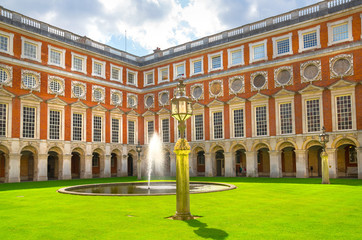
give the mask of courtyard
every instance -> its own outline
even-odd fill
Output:
[[[191,213],[201,217],[190,221],[174,221],[166,218],[175,213],[175,195],[163,196],[136,196],[122,197],[82,196],[57,193],[57,189],[68,186],[95,183],[126,182],[136,181],[135,177],[123,178],[86,179],[39,182],[28,182],[0,184],[0,214],[1,218],[0,239],[160,239],[361,239],[362,233],[361,225],[362,219],[362,181],[355,179],[331,179],[331,185],[321,185],[321,178],[310,178],[306,179],[286,178],[275,179],[271,178],[191,178],[191,181],[225,182],[236,185],[238,189],[222,192],[195,194],[190,195]]]

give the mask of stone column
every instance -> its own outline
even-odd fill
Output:
[[[356,147],[357,157],[358,173],[358,179],[362,179],[362,147],[358,147],[357,149]]]
[[[174,153],[170,153],[170,176],[174,177],[175,175],[176,177],[176,154]]]
[[[60,176],[60,179],[67,180],[72,178],[71,171],[71,159],[72,155],[70,154],[63,154],[63,165],[62,176]]]
[[[122,157],[121,172],[121,176],[124,177],[128,176],[128,164],[127,159],[128,155],[127,154],[123,154]]]
[[[273,178],[281,178],[282,176],[282,168],[281,157],[281,153],[282,152],[274,150],[276,151],[269,151],[270,159],[270,177]]]
[[[205,176],[208,177],[212,177],[214,176],[213,171],[213,166],[212,162],[211,153],[207,152],[207,154],[205,151]]]
[[[330,184],[329,176],[328,155],[324,150],[321,154],[321,158],[322,172],[322,184]]]
[[[246,157],[246,167],[247,171],[246,176],[249,177],[258,177],[257,160],[257,151],[247,151],[246,153],[245,151]]]
[[[332,178],[337,178],[337,151],[336,149],[328,148],[326,151],[328,155],[328,159],[329,177]]]
[[[90,178],[94,177],[92,175],[92,154],[87,154],[85,157],[84,171],[84,175],[83,178]]]
[[[308,165],[307,160],[308,162],[308,156],[307,158],[308,151],[306,150],[294,150],[296,154],[296,177],[299,178],[305,178],[309,177],[308,172]]]
[[[21,154],[14,153],[10,153],[9,155],[8,164],[8,175],[6,180],[5,178],[5,182],[11,183],[12,182],[20,182],[20,162]]]
[[[34,181],[47,181],[48,179],[47,172],[48,174],[48,164],[47,166],[48,160],[48,154],[38,154],[38,158],[37,163],[35,167],[36,167],[36,172],[35,176]],[[36,157],[35,155],[34,158]]]
[[[111,155],[107,154],[103,156],[105,157],[104,162],[103,177],[107,178],[111,177]]]
[[[232,153],[230,152],[224,152],[225,170],[225,177],[235,177],[236,175],[235,162],[235,158],[232,157]]]

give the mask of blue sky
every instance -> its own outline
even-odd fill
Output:
[[[0,4],[4,7],[18,12],[25,15],[89,38],[125,51],[125,32],[127,32],[127,51],[138,56],[143,56],[151,53],[157,47],[164,49],[246,24],[319,2],[321,0],[30,0],[0,0]]]

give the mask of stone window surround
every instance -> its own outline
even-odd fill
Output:
[[[162,67],[159,67],[158,70],[158,83],[165,82],[169,82],[170,80],[170,76],[169,65],[166,66]],[[167,69],[168,76],[167,80],[162,80],[162,71],[164,70]]]
[[[105,69],[106,63],[105,61],[101,61],[97,59],[92,58],[92,76],[100,77],[105,79]],[[95,70],[94,68],[94,64],[96,63],[101,65],[101,75],[96,74],[94,71]]]
[[[129,144],[129,138],[128,140],[129,134],[129,125],[128,127],[129,121],[133,121],[134,123],[134,143],[137,144],[138,138],[138,118],[135,116],[127,116],[127,144]]]
[[[170,143],[171,141],[171,124],[170,115],[162,114],[163,115],[159,115],[159,122],[158,120],[159,124],[158,124],[159,126],[159,135],[161,139],[162,143]],[[169,121],[169,131],[168,136],[169,140],[168,142],[164,142],[163,139],[163,135],[162,120],[165,120],[163,119],[168,119]],[[177,135],[177,132],[175,132],[176,134],[174,135]],[[176,119],[175,121],[177,121]]]
[[[339,131],[337,132],[357,130],[356,129],[356,112],[355,95],[355,91],[354,86],[352,87],[340,89],[331,89],[331,99],[332,119],[332,127],[333,131]],[[344,130],[338,130],[337,111],[337,109],[336,98],[340,96],[345,96],[347,95],[351,95],[351,99],[352,119],[352,129]]]
[[[1,64],[0,63],[0,68],[2,68],[9,72],[8,80],[5,82],[0,83],[0,87],[1,85],[8,86],[12,87],[13,77],[13,67],[7,65]]]
[[[149,94],[145,94],[144,97],[144,105],[146,109],[154,108],[155,106],[155,97],[153,93],[147,93]],[[148,107],[146,101],[148,97],[152,97],[153,101],[153,103],[149,106]]]
[[[153,69],[151,70],[145,71],[144,74],[144,86],[148,86],[155,85],[155,70]],[[148,75],[149,75],[152,74],[152,83],[147,83],[148,79],[147,80]]]
[[[96,85],[92,85],[92,101],[95,102],[105,103],[105,87],[98,86]],[[98,101],[95,99],[94,94],[95,90],[97,90],[101,91],[102,95],[102,98]]]
[[[145,138],[144,139],[145,144],[149,144],[148,139],[148,122],[153,121],[154,133],[156,129],[155,128],[155,116],[153,115],[151,116],[145,116],[144,119],[144,130],[145,128],[144,135]]]
[[[327,23],[328,31],[328,46],[332,46],[331,45],[340,43],[349,41],[353,41],[352,26],[352,16],[349,17],[335,22],[331,22]],[[348,38],[334,42],[333,39],[333,28],[337,25],[344,24],[342,23],[347,23],[348,25]]]
[[[105,112],[101,111],[93,110],[92,113],[92,141],[93,143],[94,135],[94,117],[96,116],[101,117],[102,128],[101,131],[102,131],[101,134],[101,142],[104,143],[105,141]]]
[[[252,137],[267,137],[270,135],[269,126],[269,103],[268,99],[263,100],[253,101],[251,102],[252,116]],[[261,106],[266,106],[266,110],[267,128],[267,134],[262,136],[257,136],[257,132],[256,115],[256,107],[263,107]]]
[[[71,97],[73,98],[77,98],[85,100],[86,98],[87,88],[86,83],[76,81],[72,81],[71,86]],[[78,85],[82,87],[84,92],[81,96],[77,97],[77,95],[76,97],[73,90],[74,86],[75,86]]]
[[[223,50],[220,51],[215,53],[208,54],[208,61],[209,65],[208,68],[208,72],[216,71],[218,70],[222,70],[224,69],[223,62]],[[212,58],[216,57],[219,56],[220,56],[220,67],[218,68],[212,68]]]
[[[230,118],[229,116],[230,122],[230,138],[235,138],[240,139],[240,137],[235,137],[235,133],[234,128],[235,130],[234,121],[234,110],[244,109],[243,110],[243,122],[244,136],[241,138],[245,138],[246,134],[245,122],[245,102],[240,102],[242,103],[234,104],[229,105],[229,112]]]
[[[127,77],[126,84],[129,85],[136,86],[137,88],[138,84],[138,72],[136,71],[132,71],[134,70],[127,69],[126,71]],[[134,83],[129,83],[128,80],[128,76],[129,74],[133,74],[134,76]]]
[[[111,143],[115,143],[112,140],[112,119],[118,119],[119,121],[119,136],[118,143],[115,144],[122,144],[122,129],[123,131],[122,126],[122,114],[116,113],[112,113],[111,111],[110,116],[110,123],[109,123],[111,127],[111,131],[110,136]]]
[[[298,52],[301,53],[299,52],[307,51],[313,49],[321,48],[320,37],[320,25],[317,26],[312,28],[311,28],[303,30],[299,30],[298,33],[299,44],[299,48]],[[314,31],[316,31],[317,39],[317,46],[306,48],[304,48],[304,46],[303,35]]]
[[[317,99],[319,100],[320,116],[320,121],[321,125],[320,128],[322,128],[324,124],[323,113],[323,104],[322,91],[318,92],[315,92],[302,94],[302,107],[303,125],[303,133],[308,134],[314,132],[308,132],[307,126],[308,126],[306,114],[307,110],[306,109],[306,101],[310,100]],[[321,131],[322,130],[315,132],[316,133],[320,133]]]
[[[41,62],[41,49],[42,43],[38,41],[36,41],[26,38],[23,36],[21,36],[22,45],[21,46],[21,58],[26,59],[35,60],[33,61]],[[24,55],[25,47],[25,42],[29,43],[30,44],[35,45],[36,49],[36,58],[29,57]]]
[[[111,89],[110,92],[110,99],[111,97],[110,102],[110,104],[113,105],[122,106],[123,100],[123,93],[121,91],[113,89]],[[112,99],[112,95],[114,94],[118,94],[120,98],[120,101],[118,105],[113,103]]]
[[[12,97],[2,96],[0,96],[0,101],[1,103],[6,105],[7,106],[6,109],[7,113],[6,111],[6,132],[5,137],[11,137],[12,127]]]
[[[166,105],[170,105],[170,94],[169,90],[164,90],[158,93],[158,101],[159,107],[165,106]],[[162,100],[161,98],[164,93],[166,93],[168,96],[168,102],[166,104],[162,104],[161,100]]]
[[[48,75],[48,94],[54,94],[62,96],[66,95],[65,94],[65,83],[64,78],[59,77],[55,76],[52,76]],[[62,89],[59,93],[55,93],[50,89],[50,85],[51,81],[56,81],[60,83]]]
[[[264,40],[249,44],[249,62],[250,64],[254,62],[265,60],[268,60],[267,51],[267,39]],[[254,48],[263,44],[264,48],[264,52],[265,54],[264,58],[254,60]]]
[[[21,69],[21,89],[28,89],[26,90],[36,91],[40,92],[41,78],[41,74],[38,72],[33,71],[29,70]],[[36,83],[34,87],[33,88],[29,88],[24,85],[23,81],[25,77],[28,74],[30,74],[35,76],[35,79]]]
[[[133,93],[127,93],[127,108],[137,109],[138,103],[138,95]],[[136,102],[136,105],[133,107],[132,108],[129,104],[129,99],[130,97],[134,97]]]
[[[209,110],[210,117],[209,118],[210,123],[209,121],[210,130],[210,140],[221,140],[225,138],[225,123],[224,110],[224,106],[220,106],[216,107],[210,107]],[[214,117],[213,113],[215,112],[222,112],[223,131],[223,135],[222,138],[219,138],[215,139],[214,136]]]
[[[110,80],[117,81],[123,83],[123,67],[118,66],[111,63],[110,66]],[[112,72],[113,68],[118,69],[119,71],[119,78],[117,79],[112,78]]]
[[[181,65],[185,66],[184,67],[184,77],[186,77],[186,61],[180,61],[182,62],[174,63],[173,66],[173,80],[176,80],[178,78],[177,67]]]
[[[290,33],[278,37],[274,37],[272,38],[273,44],[273,58],[274,58],[287,55],[291,55],[293,54],[292,43],[292,33]],[[278,54],[277,42],[281,40],[283,40],[287,39],[288,37],[289,43],[289,52],[287,52],[282,54]]]
[[[244,45],[242,45],[242,46],[226,50],[228,51],[228,68],[230,68],[236,66],[240,66],[245,64],[244,57]],[[239,50],[241,51],[242,61],[241,63],[236,64],[232,64],[232,53],[237,51]]]
[[[23,100],[22,98],[21,102],[20,115],[21,113],[20,120],[21,118],[20,124],[20,128],[21,138],[25,138],[23,136],[23,107],[28,107],[35,108],[35,117],[34,122],[35,120],[34,128],[35,126],[34,133],[34,138],[30,138],[33,139],[39,139],[40,135],[40,102],[38,102],[27,100]],[[28,139],[27,137],[26,139]]]
[[[295,110],[294,99],[294,95],[290,96],[282,97],[276,97],[275,100],[276,127],[276,135],[294,135],[295,133]],[[286,134],[282,134],[281,131],[281,123],[280,108],[280,104],[284,104],[287,103],[291,103],[292,117],[292,133]]]
[[[66,50],[51,46],[52,45],[48,45],[48,65],[52,65],[60,67],[64,69],[65,67],[65,54]],[[59,65],[51,62],[50,59],[51,61],[51,52],[52,50],[60,53],[60,63]]]
[[[294,79],[293,70],[293,66],[281,66],[283,67],[279,67],[275,69],[274,70],[274,86],[275,88],[279,87],[290,86],[288,85],[293,85],[293,77]],[[277,79],[278,78],[278,74],[284,70],[285,70],[289,71],[291,76],[288,82],[284,84],[279,83]]]
[[[202,55],[201,57],[193,58],[189,60],[190,64],[190,76],[201,74],[204,74],[204,65],[203,67],[204,62],[204,58]],[[201,61],[201,72],[195,73],[194,72],[194,62],[198,62],[196,61]]]
[[[14,43],[13,45],[14,34],[12,33],[5,32],[0,30],[0,35],[1,35],[8,38],[8,47],[7,51],[0,49],[0,52],[2,52],[13,56],[14,55],[13,48]]]
[[[72,62],[71,67],[71,71],[80,72],[86,74],[87,72],[86,66],[87,60],[87,56],[78,54],[73,52],[71,52],[71,58]],[[82,71],[78,70],[74,68],[74,57],[81,58],[82,60]]]
[[[86,109],[80,108],[72,107],[71,112],[71,141],[75,141],[77,140],[73,140],[73,114],[78,114],[82,115],[82,140],[80,141],[86,141],[86,132],[85,130],[87,126],[86,121]],[[93,123],[93,119],[92,117],[92,121]]]
[[[204,141],[205,139],[205,116],[204,109],[200,109],[193,111],[193,113],[191,121],[192,137],[192,141]],[[203,139],[201,140],[196,140],[195,121],[195,115],[199,115],[202,114],[203,118]]]
[[[54,104],[48,104],[48,115],[47,117],[48,121],[47,138],[47,139],[52,140],[58,141],[59,140],[64,140],[64,125],[65,121],[64,110],[64,106],[62,106]],[[60,112],[60,121],[59,128],[60,126],[59,133],[59,139],[50,139],[50,126],[49,128],[50,120],[50,111],[56,111]]]

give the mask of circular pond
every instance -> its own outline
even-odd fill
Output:
[[[83,195],[110,196],[129,196],[152,195],[171,195],[176,194],[176,182],[152,182],[150,188],[148,188],[148,182],[131,182],[127,183],[115,183],[99,184],[81,185],[68,187],[57,190],[61,193]],[[190,182],[190,193],[201,193],[223,191],[234,189],[236,188],[234,185],[222,183],[200,182]]]

